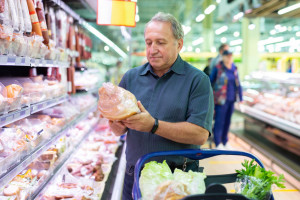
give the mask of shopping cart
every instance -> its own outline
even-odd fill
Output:
[[[147,160],[154,157],[163,156],[182,156],[194,160],[200,160],[216,156],[223,155],[230,155],[243,156],[254,159],[260,166],[264,168],[263,164],[258,158],[253,155],[249,153],[240,151],[221,150],[201,149],[203,150],[189,149],[190,150],[167,151],[150,153],[145,155],[139,159],[135,166],[134,176],[133,195],[134,200],[139,200],[142,198],[140,189],[139,188],[139,179],[142,168]],[[204,194],[192,195],[185,197],[184,200],[213,200],[217,199],[220,200],[224,199],[241,200],[247,200],[249,199],[240,194],[227,193],[225,187],[220,184],[233,183],[237,180],[237,173],[232,174],[212,175],[207,175],[207,178],[205,179],[206,191]],[[274,200],[272,193],[269,200]]]

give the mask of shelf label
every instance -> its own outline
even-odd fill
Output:
[[[16,65],[20,65],[22,61],[22,58],[20,57],[16,57],[15,62]]]

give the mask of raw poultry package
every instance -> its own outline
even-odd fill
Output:
[[[98,108],[103,116],[104,117],[110,120],[122,120],[127,118],[135,114],[140,112],[140,111],[138,107],[136,97],[130,92],[126,90],[111,83],[103,83],[103,85],[99,90],[99,97]]]

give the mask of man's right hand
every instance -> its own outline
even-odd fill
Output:
[[[115,121],[109,120],[109,125],[111,129],[115,135],[120,136],[127,132],[128,128],[122,123],[124,122],[119,121]]]

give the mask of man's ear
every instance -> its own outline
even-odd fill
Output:
[[[183,39],[181,39],[183,38],[179,39],[177,44],[178,46],[177,47],[180,52],[183,46]]]

